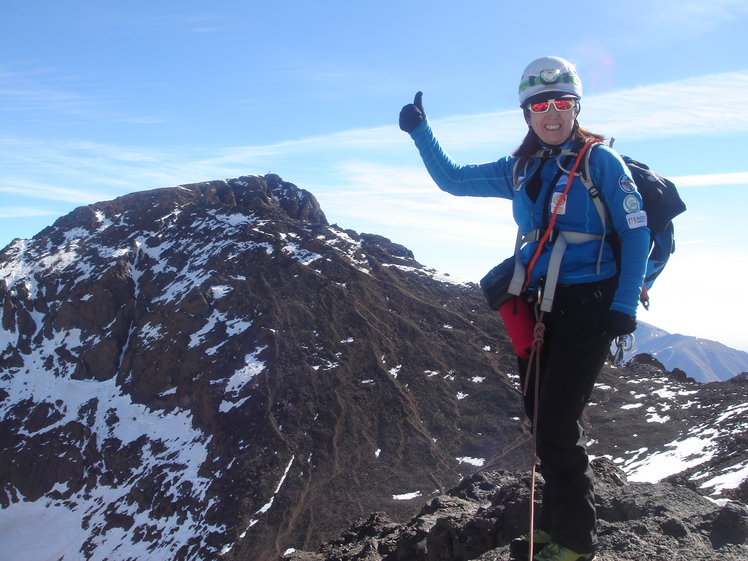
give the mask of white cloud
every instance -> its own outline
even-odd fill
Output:
[[[708,174],[701,175],[679,176],[669,178],[678,188],[691,187],[700,187],[720,185],[744,185],[748,186],[748,172],[738,172],[734,173]]]
[[[310,188],[320,201],[325,212],[332,216],[341,216],[358,223],[364,222],[380,229],[406,229],[418,236],[427,238],[430,242],[468,240],[481,245],[496,246],[498,239],[501,246],[512,246],[516,229],[511,217],[510,202],[497,199],[481,199],[470,197],[456,197],[442,192],[436,188],[425,170],[413,168],[398,168],[361,163],[343,165],[345,187],[341,189]]]
[[[27,207],[6,207],[1,209],[0,210],[0,218],[16,218],[42,216],[53,216],[58,214],[51,211]]]
[[[665,22],[670,29],[676,30],[680,33],[695,33],[704,32],[722,23],[728,22],[732,19],[748,12],[748,4],[743,0],[711,0],[707,2],[700,0],[640,0],[638,8],[641,8],[641,20],[656,22],[659,29]]]
[[[739,72],[704,76],[681,81],[648,86],[594,97],[583,101],[583,113],[586,125],[593,130],[603,130],[614,136],[619,135],[631,140],[669,137],[700,134],[748,132],[748,108],[745,92],[748,87],[748,71]]]
[[[39,115],[49,112],[66,115],[82,115],[95,116],[94,108],[99,105],[100,99],[91,93],[90,87],[79,89],[87,93],[82,94],[70,89],[70,77],[57,75],[49,69],[44,68],[32,70],[11,68],[3,65],[0,69],[0,113],[6,113],[12,118],[16,113],[23,112]]]
[[[748,88],[748,70],[693,78],[675,82],[646,86],[584,98],[579,122],[589,129],[603,132],[608,136],[637,140],[704,134],[710,135],[748,132],[748,105],[745,92]],[[443,119],[432,119],[432,125],[440,140],[450,151],[490,144],[495,148],[498,142],[509,137],[515,146],[526,129],[519,110],[505,112]]]
[[[596,22],[600,29],[598,36],[606,39],[606,43],[614,47],[624,45],[629,52],[646,51],[651,53],[652,49],[662,45],[669,45],[679,41],[696,41],[720,25],[733,22],[748,12],[748,4],[743,0],[628,0],[624,2],[608,2],[603,5],[597,2],[588,2],[588,9],[594,8],[598,13]]]
[[[95,202],[96,198],[96,191],[91,190],[71,188],[51,185],[44,182],[27,179],[22,177],[18,178],[14,177],[4,177],[0,176],[0,193],[4,193],[8,195],[21,195],[24,197],[54,201],[64,201],[76,203],[87,204]]]
[[[382,188],[382,182],[375,183],[372,171],[389,176],[389,181],[401,182],[408,177],[384,171],[378,164],[385,162],[391,167],[410,167],[421,164],[410,139],[394,126],[354,130],[266,145],[233,147],[210,151],[206,150],[162,151],[88,142],[58,142],[53,145],[31,139],[0,138],[0,164],[6,175],[0,179],[0,191],[22,193],[27,185],[26,196],[70,200],[78,196],[81,203],[100,199],[102,184],[109,191],[125,192],[253,173],[273,171],[296,181],[304,178],[313,182],[344,183],[354,180],[357,188]],[[748,132],[748,105],[745,101],[745,92],[748,88],[748,70],[644,87],[587,98],[583,106],[583,125],[628,140],[647,139],[701,134]],[[526,130],[519,111],[513,110],[487,114],[433,118],[432,124],[442,144],[459,161],[485,161],[510,152],[516,146]]]

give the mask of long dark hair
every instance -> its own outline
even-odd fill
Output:
[[[520,145],[511,156],[517,157],[521,168],[536,152],[544,148],[544,146],[539,138],[532,128],[529,128],[528,132]],[[601,141],[605,141],[605,137],[601,135],[592,132],[582,127],[575,120],[575,125],[570,137],[576,144],[581,145],[585,144],[590,138],[595,138]]]

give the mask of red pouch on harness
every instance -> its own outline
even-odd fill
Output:
[[[498,309],[507,330],[516,354],[521,358],[529,359],[531,354],[534,337],[535,319],[533,311],[527,301],[523,298],[514,296]]]

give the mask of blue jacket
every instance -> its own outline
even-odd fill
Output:
[[[454,162],[438,143],[428,121],[424,120],[411,134],[429,173],[441,190],[457,196],[498,197],[512,200],[514,218],[523,234],[544,227],[544,216],[549,217],[553,202],[552,196],[549,210],[545,211],[548,190],[558,170],[557,158],[553,158],[540,169],[542,185],[540,194],[533,203],[524,186],[540,165],[540,158],[533,158],[519,171],[516,185],[512,177],[517,158],[508,156],[493,162],[463,166]],[[640,196],[626,166],[618,154],[606,146],[598,144],[591,153],[589,165],[592,182],[598,188],[621,246],[621,268],[618,287],[611,309],[635,316],[649,252],[650,238]],[[608,240],[604,244],[599,268],[601,241],[597,239],[582,243],[570,244],[564,254],[559,275],[559,283],[572,284],[592,282],[610,278],[617,273],[616,258]],[[564,206],[560,208],[556,221],[556,230],[602,235],[606,231],[591,196],[579,177],[575,177]],[[546,274],[552,245],[550,241],[534,267],[529,287],[535,287]],[[526,266],[535,251],[536,243],[529,243],[522,250],[522,260]],[[563,192],[568,179],[567,173],[560,176],[553,192]],[[572,148],[571,140],[564,148]]]

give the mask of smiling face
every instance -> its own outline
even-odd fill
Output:
[[[527,119],[529,125],[541,140],[544,144],[553,146],[563,144],[571,135],[578,112],[578,108],[576,105],[573,109],[566,111],[558,111],[551,102],[548,111],[541,113],[534,113],[527,110]]]

